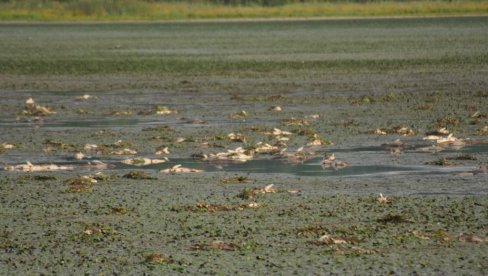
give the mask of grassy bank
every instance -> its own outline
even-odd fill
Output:
[[[196,3],[184,2],[173,3],[165,2],[148,2],[131,0],[113,1],[103,1],[79,0],[66,2],[46,1],[42,2],[36,1],[18,1],[0,2],[0,20],[33,20],[50,21],[67,20],[71,21],[96,20],[174,20],[207,19],[248,18],[276,18],[287,17],[298,18],[303,17],[382,16],[429,16],[452,15],[488,14],[488,1],[458,1],[448,2],[442,1],[384,2],[355,3],[349,2],[322,3],[318,2],[292,3],[274,6],[252,5],[229,5],[201,2]]]

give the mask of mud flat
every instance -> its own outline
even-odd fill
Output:
[[[269,274],[460,274],[483,275],[488,274],[488,140],[487,17],[461,18],[266,22],[130,24],[0,24],[0,160],[2,167],[0,174],[0,271],[4,274],[142,274]]]

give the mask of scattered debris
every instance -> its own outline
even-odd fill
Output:
[[[133,158],[129,159],[126,159],[120,162],[122,163],[130,165],[139,166],[144,166],[154,164],[158,164],[163,163],[168,161],[168,159],[167,158],[161,159],[140,158]]]
[[[204,171],[202,170],[182,167],[181,163],[170,168],[160,170],[159,172],[164,173],[174,174],[179,173],[199,173]]]

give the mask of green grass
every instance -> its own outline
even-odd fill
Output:
[[[373,2],[361,3],[339,1],[335,2],[306,1],[302,3],[285,3],[281,5],[266,6],[253,4],[247,5],[227,5],[204,1],[174,2],[150,2],[131,0],[109,1],[84,0],[66,1],[60,2],[56,1],[14,1],[0,2],[0,20],[19,20],[50,21],[117,20],[177,20],[200,19],[260,18],[301,17],[374,16],[415,16],[488,14],[488,2],[484,1],[398,1]]]

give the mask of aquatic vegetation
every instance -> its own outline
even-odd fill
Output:
[[[193,244],[190,248],[194,250],[217,250],[230,251],[234,251],[239,249],[239,246],[233,243],[219,240],[215,240],[210,243],[197,243]]]
[[[488,136],[488,125],[486,126],[484,126],[484,127],[477,130],[478,135],[483,136]]]
[[[146,254],[145,259],[146,263],[153,264],[159,264],[157,265],[173,263],[174,261],[169,257],[164,256],[158,253],[156,253]]]
[[[161,159],[155,159],[140,157],[142,158],[133,158],[122,160],[121,163],[137,166],[144,166],[154,164],[158,164],[167,162],[168,160],[167,158]]]
[[[175,130],[171,127],[167,125],[157,125],[159,126],[143,128],[142,131],[154,131],[167,132],[171,132]]]
[[[450,115],[445,116],[445,117],[437,119],[435,123],[436,126],[442,128],[446,128],[450,126],[458,126],[462,121],[462,119],[456,116]]]
[[[460,241],[465,242],[482,243],[488,242],[488,239],[480,237],[475,235],[469,234],[460,234],[457,239]]]
[[[266,194],[267,193],[275,193],[278,191],[274,188],[274,184],[270,184],[262,188],[251,188],[253,189],[247,188],[245,188],[236,196],[243,199],[253,199],[257,196]]]
[[[91,176],[82,176],[78,177],[66,180],[65,183],[69,185],[69,187],[66,191],[66,192],[71,193],[80,193],[87,192],[89,193],[93,191],[93,185],[98,182]]]
[[[451,166],[455,165],[452,161],[446,158],[440,158],[440,159],[433,161],[424,163],[427,165],[444,166]]]
[[[149,176],[148,174],[142,171],[132,171],[122,176],[125,178],[133,179],[137,179],[142,180],[145,179],[150,180],[157,179],[157,178]]]
[[[67,144],[59,141],[48,139],[46,139],[43,143],[43,144],[60,149],[71,149],[75,148],[75,145],[71,144]]]
[[[120,215],[124,215],[128,213],[130,211],[127,208],[123,207],[112,207],[110,211],[111,214]]]
[[[404,216],[399,214],[388,214],[382,217],[383,218],[378,219],[378,222],[385,223],[411,223],[412,221]]]
[[[181,163],[170,168],[160,170],[159,172],[164,173],[172,174],[183,173],[199,173],[204,171],[202,170],[191,168],[182,167]]]
[[[232,177],[227,177],[220,180],[220,183],[244,183],[248,182],[248,177],[244,176],[236,176]]]

